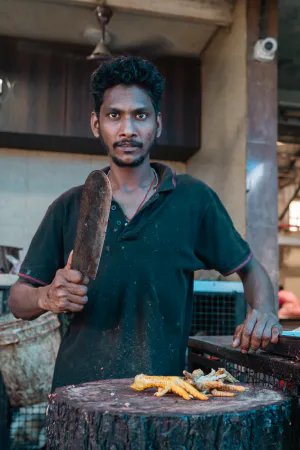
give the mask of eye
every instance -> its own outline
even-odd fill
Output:
[[[112,112],[108,114],[108,117],[112,119],[117,119],[119,117],[119,113],[115,112]]]
[[[148,116],[147,113],[138,113],[136,116],[137,119],[140,120],[145,120],[147,117]]]

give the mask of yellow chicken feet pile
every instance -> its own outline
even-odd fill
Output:
[[[193,398],[201,400],[208,400],[208,394],[217,397],[233,397],[235,392],[244,392],[245,388],[241,386],[237,386],[232,383],[239,382],[232,375],[223,368],[221,368],[216,371],[212,369],[210,374],[204,376],[204,372],[200,369],[196,370],[191,374],[186,371],[182,373],[186,376],[185,380],[176,376],[149,376],[142,374],[136,376],[131,387],[132,388],[138,391],[142,391],[146,389],[155,387],[159,390],[154,394],[159,397],[163,396],[169,392],[177,394],[186,400]]]
[[[179,377],[173,376],[149,376],[142,374],[136,376],[134,382],[130,387],[138,391],[142,391],[149,388],[157,387],[158,391],[155,395],[159,397],[164,395],[169,392],[175,393],[182,397],[186,400],[189,400],[194,397],[200,400],[208,400],[208,397],[204,394],[198,391],[192,384],[185,381]]]

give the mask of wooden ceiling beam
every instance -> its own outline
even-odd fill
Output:
[[[232,14],[233,6],[233,0],[107,0],[106,3],[113,8],[120,11],[145,14],[160,16],[189,21],[197,21],[213,25],[224,26],[229,26],[232,22],[233,18]],[[34,0],[40,2],[79,6],[81,7],[94,8],[100,3],[96,0]]]

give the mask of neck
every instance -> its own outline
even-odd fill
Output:
[[[113,161],[110,161],[110,173],[109,175],[113,190],[119,189],[124,192],[128,192],[133,191],[138,188],[144,188],[148,187],[153,179],[153,173],[152,169],[150,165],[149,159],[146,159],[140,166],[136,167],[120,167],[116,165]]]

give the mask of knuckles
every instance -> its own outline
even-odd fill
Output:
[[[255,318],[257,317],[259,313],[256,309],[253,309],[247,314],[247,318]]]
[[[59,299],[64,299],[65,297],[65,292],[62,290],[58,290],[56,293],[56,297]]]
[[[77,289],[77,294],[80,295],[86,295],[87,293],[87,287],[85,286],[79,286],[81,287]]]
[[[59,307],[63,309],[65,309],[68,305],[68,301],[65,299],[61,300],[59,303]]]
[[[73,269],[72,274],[72,275],[70,274],[72,279],[74,283],[79,283],[81,282],[83,277],[82,278],[82,274],[78,271],[74,271]]]

